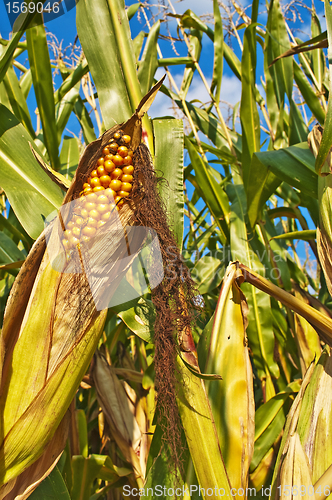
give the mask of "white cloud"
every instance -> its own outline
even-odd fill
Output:
[[[228,116],[229,106],[225,103],[229,103],[233,107],[241,98],[241,82],[234,76],[223,75],[220,98],[223,102],[219,105],[225,120]],[[159,92],[149,111],[150,117],[174,116],[177,118],[183,118],[182,114],[167,96]],[[195,73],[194,77],[187,95],[186,100],[191,101],[198,100],[204,104],[210,102],[210,98],[207,90],[199,75]],[[182,79],[182,74],[178,74],[173,77],[179,89],[180,87]],[[165,72],[160,68],[157,73],[157,78],[161,78]],[[164,84],[169,87],[169,82],[167,77]],[[208,79],[207,84],[211,86],[211,79]],[[195,106],[200,106],[199,102],[194,103]]]
[[[222,101],[225,101],[233,106],[240,101],[241,97],[241,82],[233,74],[232,76],[224,75],[222,81],[220,97]]]
[[[213,13],[213,0],[180,0],[175,2],[174,0],[173,5],[176,11],[180,14],[184,13],[188,9],[192,10],[196,15],[211,14]]]

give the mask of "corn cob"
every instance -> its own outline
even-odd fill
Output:
[[[80,193],[81,200],[75,205],[75,213],[67,221],[64,232],[64,237],[62,243],[65,249],[69,250],[74,247],[81,241],[87,242],[96,234],[98,229],[105,224],[110,219],[115,210],[119,211],[130,194],[132,190],[134,168],[133,163],[133,151],[131,148],[131,137],[120,130],[115,132],[112,138],[102,150],[102,154],[88,172],[88,177],[83,185],[83,189]]]

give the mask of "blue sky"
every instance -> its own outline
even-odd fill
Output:
[[[74,42],[76,35],[75,8],[62,16],[46,24],[47,30],[54,35],[63,48],[68,46]],[[224,70],[221,96],[222,100],[229,103],[233,106],[240,100],[241,92],[241,84],[224,62]],[[213,0],[183,0],[173,2],[175,10],[181,14],[189,8],[198,15],[206,16],[213,13]],[[304,7],[299,7],[298,11],[294,11],[294,22],[290,22],[291,27],[298,30],[296,35],[304,40],[310,38],[310,16],[308,10]],[[213,45],[207,36],[203,34],[203,47],[200,62],[203,71],[209,84],[211,82],[213,63]],[[197,99],[204,102],[209,100],[207,92],[198,74],[195,74],[187,99],[192,100]],[[149,113],[153,117],[173,114],[169,100],[159,93]],[[6,14],[5,5],[8,0],[0,1],[0,31],[2,38],[10,38],[11,27]],[[149,31],[142,15],[136,15],[130,23],[133,38],[142,30]],[[167,28],[173,37],[177,37],[176,20],[168,18],[168,24],[162,23],[161,32],[167,35]],[[164,57],[172,57],[176,55],[169,41],[161,40],[160,45]],[[65,133],[69,135],[79,133],[80,128],[74,115],[68,123]],[[36,128],[36,116],[34,112],[36,105],[33,92],[29,93],[28,103],[34,125]],[[184,67],[171,67],[171,71],[176,83],[180,86]],[[325,19],[323,15],[323,2],[315,2],[323,30],[325,29]],[[179,55],[187,55],[186,45],[182,42],[175,42],[174,46]],[[265,2],[261,2],[259,21],[263,26],[266,22]],[[236,39],[232,37],[232,47],[237,56],[241,59],[241,49]],[[257,64],[257,81],[259,81],[262,70],[262,53],[259,53]],[[251,3],[242,0],[242,5],[251,16]],[[221,108],[225,118],[227,115],[227,105],[222,103]],[[161,77],[165,73],[161,67],[157,73],[157,77]],[[27,55],[23,54],[20,59],[21,63],[25,64]],[[136,0],[126,0],[126,6],[136,3]],[[239,29],[238,33],[242,41],[244,30]],[[311,8],[311,0],[304,3],[307,7]],[[60,85],[60,76],[55,81],[56,85]],[[150,0],[150,5],[157,4],[156,0]],[[152,12],[157,13],[157,7],[152,7]],[[163,0],[164,5],[168,5],[168,0]],[[259,87],[263,94],[261,83]]]
[[[76,35],[75,8],[60,17],[46,24],[47,30],[54,34],[63,48],[74,42]],[[240,100],[241,90],[241,84],[228,67],[225,62],[221,96],[222,101],[229,103],[233,106]],[[213,0],[180,0],[173,3],[175,10],[181,14],[189,8],[198,15],[211,15],[213,11]],[[213,45],[207,36],[203,34],[203,48],[200,63],[203,71],[207,78],[208,83],[211,83],[213,63]],[[308,11],[304,8],[299,8],[296,23],[289,23],[298,29],[297,35],[303,39],[310,38],[310,19]],[[208,94],[198,74],[195,74],[187,100],[198,99],[204,102],[208,101]],[[160,93],[150,111],[152,117],[172,114],[170,102]],[[0,31],[2,38],[8,39],[10,37],[11,27],[8,20],[5,8],[6,0],[0,1]],[[139,17],[137,14],[130,24],[133,38],[142,30],[148,31],[142,13]],[[164,57],[172,57],[176,55],[169,41],[161,40],[159,44]],[[161,32],[167,35],[167,29],[175,37],[177,36],[175,19],[168,18],[168,24],[162,23]],[[177,84],[180,86],[184,67],[171,67],[171,72]],[[175,42],[174,46],[179,55],[187,55],[187,48],[183,42]],[[264,25],[266,21],[265,3],[261,1],[259,22]],[[316,2],[319,15],[322,25],[322,29],[325,29],[325,20],[323,16],[323,6],[322,2]],[[232,37],[232,47],[237,56],[241,59],[241,50],[237,41]],[[262,69],[262,53],[258,57],[257,80],[260,88],[259,80]],[[29,106],[32,111],[33,120],[35,104],[34,96],[29,96]],[[72,120],[68,123],[75,133],[79,129],[78,124]],[[251,3],[242,0],[243,7],[251,14]],[[227,105],[221,102],[221,108],[225,118],[227,115]],[[126,6],[134,4],[137,0],[126,0]],[[156,75],[160,77],[165,73],[161,67]],[[241,39],[243,38],[243,29],[238,32]],[[151,12],[157,13],[157,7],[152,7]],[[20,62],[24,63],[26,55],[23,55]],[[155,5],[157,1],[150,1],[151,6]],[[54,81],[60,85],[60,78]],[[168,1],[164,0],[164,4],[168,6]],[[311,0],[306,5],[311,7]],[[299,22],[300,17],[304,22]]]

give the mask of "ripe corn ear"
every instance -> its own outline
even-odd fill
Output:
[[[94,353],[106,318],[106,310],[98,311],[95,306],[89,283],[85,274],[74,274],[68,271],[71,261],[60,260],[56,269],[51,264],[45,243],[52,229],[51,224],[37,240],[21,270],[11,292],[6,309],[0,343],[1,411],[3,415],[0,432],[0,497],[8,499],[18,497],[25,498],[55,465],[64,447],[66,431],[65,414]],[[102,137],[87,147],[82,157],[73,181],[64,200],[64,205],[78,199],[88,178],[103,150],[118,133],[123,139],[124,144],[129,144],[127,135],[131,137],[131,146],[133,150],[139,146],[142,134],[141,119],[162,83],[162,80],[143,99],[136,112],[127,122],[104,133]],[[127,202],[120,210],[119,215],[122,225],[130,225],[134,217],[134,204]],[[126,192],[128,178],[120,186]],[[75,248],[81,247],[79,241]],[[122,149],[121,154],[128,152]]]

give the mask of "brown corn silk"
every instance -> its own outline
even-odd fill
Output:
[[[159,285],[152,290],[152,298],[156,311],[156,318],[154,326],[155,356],[155,364],[158,419],[163,431],[163,438],[164,444],[168,444],[168,449],[170,456],[170,469],[182,471],[182,462],[181,458],[183,445],[181,439],[181,425],[176,401],[177,397],[176,381],[176,356],[180,350],[184,359],[199,373],[196,351],[191,334],[193,320],[194,298],[197,293],[194,283],[187,268],[184,264],[173,233],[168,224],[166,212],[158,190],[158,183],[163,179],[157,177],[154,171],[151,157],[148,148],[141,144],[134,153],[134,177],[133,196],[137,196],[140,200],[135,209],[135,223],[150,227],[157,233],[162,256],[164,276]]]

